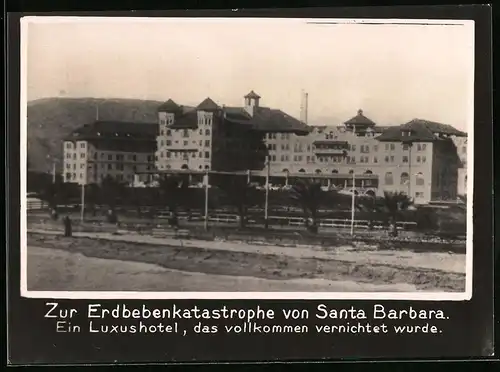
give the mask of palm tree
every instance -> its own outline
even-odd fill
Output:
[[[262,204],[262,193],[249,183],[246,177],[230,176],[223,176],[218,180],[217,185],[223,192],[230,204],[235,208],[239,218],[240,228],[245,228],[247,220],[248,209]]]
[[[178,226],[178,210],[181,205],[185,204],[185,197],[188,186],[188,182],[184,179],[180,177],[171,175],[160,179],[159,184],[160,197],[162,204],[167,206],[172,215],[169,223],[173,226]]]
[[[318,212],[319,208],[325,201],[326,192],[321,189],[321,184],[319,183],[302,182],[293,186],[290,192],[290,197],[302,207],[304,214],[304,219],[305,225],[308,231],[315,233],[318,231]]]
[[[107,214],[108,222],[112,223],[116,223],[118,219],[116,213],[116,209],[118,197],[121,193],[123,187],[124,186],[112,177],[108,175],[102,182],[101,187],[101,199],[103,203],[108,206]]]
[[[61,184],[58,182],[54,183],[50,182],[43,187],[41,195],[41,199],[47,202],[49,207],[49,212],[51,216],[54,220],[58,220],[58,212],[57,208],[61,198]]]
[[[413,203],[412,199],[404,192],[384,192],[384,195],[382,199],[382,206],[386,211],[389,217],[391,224],[391,236],[398,236],[397,225],[398,218],[401,212],[407,210]]]

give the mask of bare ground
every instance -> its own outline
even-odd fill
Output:
[[[80,254],[89,257],[154,264],[169,269],[179,270],[186,272],[259,278],[273,280],[316,279],[365,283],[377,285],[402,284],[413,286],[418,290],[433,291],[465,291],[465,274],[425,268],[364,262],[362,264],[332,259],[301,257],[244,252],[227,251],[212,249],[205,249],[191,246],[157,245],[78,237],[66,238],[59,235],[51,235],[28,233],[28,252],[31,246],[52,248]],[[30,286],[28,281],[29,290],[36,290]]]

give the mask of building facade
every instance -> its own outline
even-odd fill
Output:
[[[272,184],[286,184],[298,178],[312,178],[327,186],[363,193],[383,195],[385,191],[408,193],[417,204],[441,200],[454,200],[458,195],[466,195],[467,135],[451,126],[419,119],[415,119],[403,125],[388,127],[379,126],[359,110],[355,116],[338,126],[310,126],[280,110],[261,106],[259,95],[252,91],[243,97],[243,105],[239,107],[220,106],[208,97],[195,107],[182,106],[169,99],[158,108],[158,122],[154,124],[107,122],[95,122],[73,132],[64,142],[64,181],[84,184],[99,183],[108,175],[122,182],[152,181],[152,174],[179,170],[196,173],[208,171],[250,171],[251,175],[262,178],[269,174]]]
[[[64,141],[64,155],[63,176],[64,182],[69,182],[81,184],[100,184],[105,177],[110,176],[120,182],[129,183],[134,182],[134,173],[154,170],[154,159],[156,144],[157,124],[98,121],[74,130]]]

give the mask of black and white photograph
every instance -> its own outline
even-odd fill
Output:
[[[54,17],[22,17],[21,26],[21,296],[32,298],[105,299],[358,299],[469,300],[472,294],[472,253],[474,89],[474,21],[460,20],[245,18],[162,18]]]

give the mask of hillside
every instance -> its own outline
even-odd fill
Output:
[[[27,109],[27,135],[29,166],[31,170],[43,172],[51,172],[53,159],[58,160],[58,171],[62,165],[62,138],[81,125],[92,122],[96,119],[96,108],[99,103],[99,120],[107,120],[145,122],[157,122],[157,116],[156,110],[162,102],[146,100],[122,99],[69,98],[45,98],[29,102]]]

